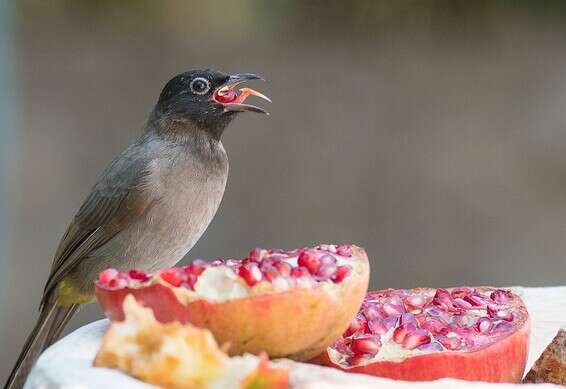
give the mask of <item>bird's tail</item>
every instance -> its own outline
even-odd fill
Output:
[[[41,352],[57,340],[61,334],[66,324],[77,309],[79,305],[59,306],[50,298],[42,307],[39,317],[35,326],[27,339],[15,365],[3,389],[21,389],[30,371]]]

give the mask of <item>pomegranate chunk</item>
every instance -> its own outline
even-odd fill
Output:
[[[503,382],[520,382],[527,359],[527,348],[530,326],[528,313],[521,299],[510,291],[486,287],[462,287],[450,289],[383,290],[368,293],[356,318],[338,341],[313,361],[348,371],[411,381],[427,381],[447,377],[476,381]],[[365,343],[370,336],[379,336],[379,346],[369,350],[370,345]],[[497,361],[496,365],[485,361]]]
[[[230,354],[267,352],[271,357],[287,357],[299,360],[308,360],[322,352],[346,330],[365,337],[354,343],[350,342],[342,347],[353,355],[353,349],[367,357],[378,352],[379,335],[367,332],[367,319],[360,314],[360,321],[347,328],[360,307],[368,286],[369,266],[365,251],[357,246],[329,244],[291,250],[254,248],[242,259],[216,259],[209,262],[197,259],[185,267],[162,269],[154,275],[133,269],[125,274],[111,268],[102,272],[96,284],[97,298],[111,320],[123,319],[122,302],[127,294],[131,294],[146,306],[152,308],[157,319],[162,322],[178,321],[182,323],[188,322],[211,330],[219,343],[230,343]],[[274,330],[275,323],[286,323],[282,330]],[[394,326],[389,319],[387,326]]]

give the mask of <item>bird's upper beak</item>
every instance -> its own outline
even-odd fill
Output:
[[[239,73],[231,75],[223,85],[216,89],[213,95],[213,100],[223,106],[226,111],[247,111],[266,114],[269,115],[269,113],[260,107],[248,104],[244,104],[244,100],[251,95],[256,96],[265,100],[271,102],[269,98],[259,92],[247,87],[245,88],[236,89],[239,85],[249,80],[256,80],[254,79],[264,80],[260,76],[250,73]]]

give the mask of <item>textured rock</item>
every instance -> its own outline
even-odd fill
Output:
[[[561,329],[553,340],[544,351],[524,379],[524,383],[551,383],[563,385],[566,385],[566,330]]]

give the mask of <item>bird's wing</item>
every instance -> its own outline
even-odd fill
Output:
[[[45,287],[43,299],[47,298],[54,288],[80,261],[89,256],[92,251],[102,246],[120,232],[125,229],[135,220],[143,215],[158,199],[152,191],[144,190],[147,177],[150,173],[147,167],[147,163],[136,156],[135,150],[128,149],[109,166],[100,178],[67,229],[57,249],[51,271]]]

